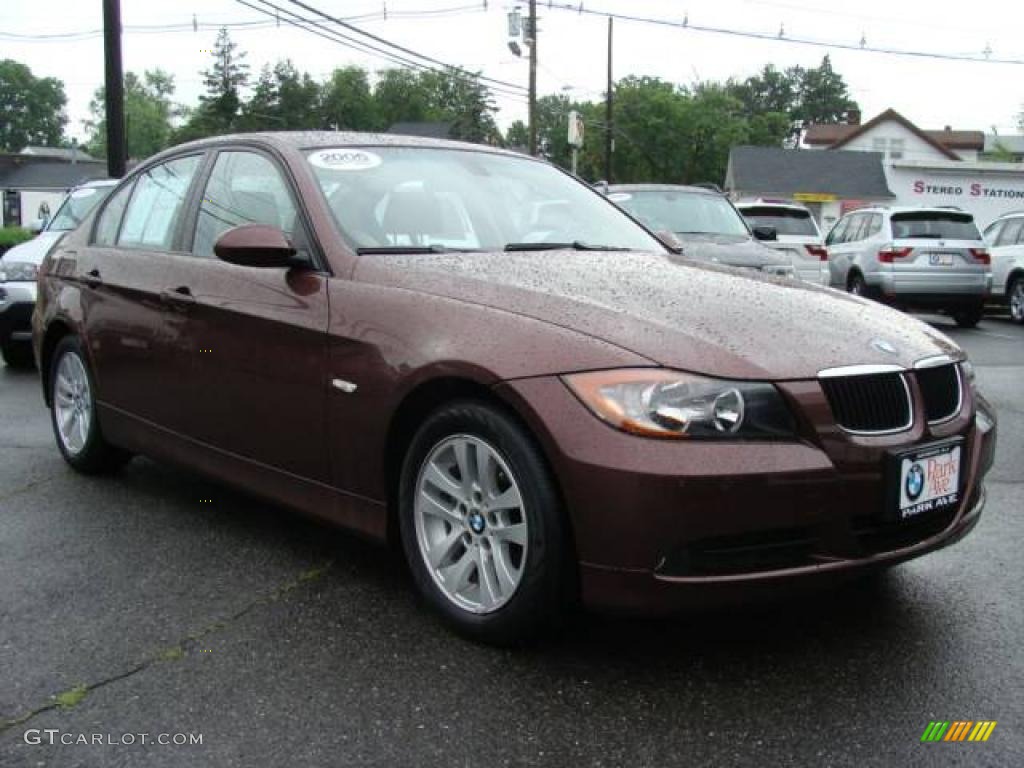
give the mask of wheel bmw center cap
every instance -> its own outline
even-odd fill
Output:
[[[481,534],[485,528],[486,524],[483,515],[478,511],[474,511],[468,516],[467,521],[469,526],[474,533]]]

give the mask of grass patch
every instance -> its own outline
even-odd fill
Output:
[[[80,684],[55,696],[56,704],[62,709],[68,709],[74,707],[84,699],[88,692],[88,687],[84,684]]]
[[[11,247],[35,238],[35,234],[27,229],[19,227],[4,227],[0,229],[0,247]]]
[[[185,656],[182,646],[174,646],[163,650],[157,655],[157,660],[163,662],[168,662],[181,660]]]

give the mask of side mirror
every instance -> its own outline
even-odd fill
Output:
[[[295,257],[296,251],[281,230],[272,226],[261,224],[246,224],[228,230],[219,237],[214,246],[214,252],[218,258],[229,263],[244,266],[265,268],[288,267],[296,265]]]
[[[778,236],[776,227],[768,225],[756,225],[752,230],[755,238],[760,241],[777,241]]]
[[[658,240],[671,252],[675,254],[681,254],[683,251],[683,245],[673,232],[666,230],[660,230],[654,233]]]
[[[46,224],[45,220],[41,218],[37,218],[29,222],[26,228],[34,234],[40,233],[44,228]]]

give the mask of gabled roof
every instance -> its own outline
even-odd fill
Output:
[[[107,168],[105,163],[97,161],[71,163],[51,161],[40,162],[22,162],[0,165],[0,189],[16,189],[63,190],[69,189],[85,181],[107,177]]]
[[[893,121],[898,123],[930,145],[949,159],[958,160],[962,159],[951,150],[957,149],[972,150],[983,150],[985,142],[984,132],[972,130],[923,130],[894,110],[890,108],[861,125],[837,124],[816,124],[808,127],[803,139],[806,144],[817,146],[825,146],[830,149],[837,149],[883,122]]]
[[[771,147],[739,146],[730,151],[727,181],[732,190],[743,193],[787,197],[800,193],[814,193],[833,194],[842,199],[858,199],[881,200],[895,197],[887,185],[881,153],[844,151],[824,152]]]

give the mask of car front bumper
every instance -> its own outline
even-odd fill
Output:
[[[799,441],[773,443],[651,440],[624,434],[597,420],[558,379],[544,378],[508,382],[499,389],[509,400],[524,405],[554,467],[572,523],[583,603],[604,610],[654,613],[815,587],[867,570],[893,565],[955,542],[976,524],[984,503],[983,477],[991,464],[996,438],[995,420],[967,396],[960,416],[932,432],[919,425],[903,436],[856,438],[829,427],[809,425]],[[887,495],[884,466],[891,452],[952,437],[965,441],[960,501],[955,509],[904,522],[889,522],[882,516]],[[794,382],[779,386],[801,414],[830,414],[818,382]]]
[[[6,282],[0,284],[0,342],[5,344],[11,341],[31,342],[31,316],[36,301],[37,291],[37,286],[35,282]]]

